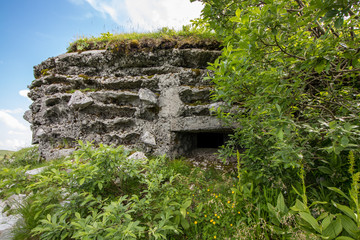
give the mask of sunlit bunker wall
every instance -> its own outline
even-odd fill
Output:
[[[209,62],[213,62],[220,55],[219,46],[205,45],[203,46],[186,46],[152,50],[138,50],[123,52],[104,50],[95,50],[63,54],[59,56],[50,58],[34,67],[35,79],[29,87],[30,91],[29,96],[34,102],[30,105],[30,110],[25,113],[24,118],[31,123],[34,144],[38,144],[42,156],[49,159],[69,154],[77,144],[77,140],[92,141],[96,144],[101,143],[112,145],[123,145],[157,155],[166,154],[171,157],[184,155],[195,148],[217,147],[223,144],[227,134],[230,130],[222,125],[212,112],[220,103],[211,102],[211,83],[203,78],[208,74],[207,66]]]

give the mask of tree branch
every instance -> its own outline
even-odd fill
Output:
[[[332,111],[325,107],[321,105],[304,105],[305,107],[314,108],[318,108],[322,109],[326,111],[330,114],[333,119],[336,119],[336,117],[333,113]]]
[[[334,71],[330,70],[331,73],[339,73],[354,72],[360,72],[360,69],[352,69],[350,70],[346,70]]]
[[[298,4],[301,9],[305,7],[304,3],[300,0],[295,0]]]
[[[289,56],[302,60],[306,60],[305,58],[294,55],[285,51],[286,50],[282,48],[278,42],[276,36],[274,38],[276,44],[282,52]]]
[[[261,38],[258,39],[266,46],[276,47],[277,45],[265,43]]]

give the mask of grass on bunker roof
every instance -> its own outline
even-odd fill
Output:
[[[199,48],[211,50],[221,50],[220,46],[221,44],[215,33],[202,29],[185,26],[181,30],[177,31],[169,28],[163,28],[160,30],[152,32],[140,33],[132,32],[134,33],[127,33],[113,34],[109,32],[105,33],[101,33],[101,35],[97,37],[83,37],[78,39],[71,43],[67,50],[69,52],[80,52],[90,50],[99,50],[103,49],[110,50],[114,52],[123,52],[127,53],[137,51],[152,51],[158,49],[166,49],[177,48],[181,49],[188,48]]]

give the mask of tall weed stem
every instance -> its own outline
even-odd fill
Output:
[[[351,182],[350,196],[353,201],[354,201],[356,213],[357,213],[357,226],[360,227],[360,222],[359,215],[360,217],[359,198],[358,200],[359,192],[359,186],[360,172],[354,173],[355,158],[354,155],[353,151],[350,151],[348,158],[349,158],[349,165],[350,163],[349,170],[350,175],[351,173],[352,184]]]

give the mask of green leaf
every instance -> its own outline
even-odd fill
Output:
[[[277,136],[281,142],[282,140],[283,142],[283,138],[284,134],[282,128],[278,131]]]
[[[191,204],[192,200],[190,199],[188,200],[184,203],[182,204],[181,208],[187,209]]]
[[[320,74],[325,68],[326,66],[326,61],[322,61],[315,66],[315,71]]]
[[[247,24],[249,21],[249,16],[247,15],[245,15],[241,17],[241,23],[243,24]]]
[[[180,212],[183,217],[185,218],[186,216],[186,209],[184,208],[180,208]]]
[[[333,174],[333,171],[327,167],[323,166],[319,166],[318,169],[320,172],[330,175]]]
[[[237,12],[235,13],[238,18],[240,18],[241,10],[239,8],[235,11]]]
[[[296,199],[296,201],[295,205],[291,207],[292,210],[298,212],[303,212],[307,210],[307,207],[298,199]]]
[[[325,15],[325,18],[331,18],[337,15],[339,11],[337,10],[332,10],[328,11]]]
[[[344,128],[346,131],[350,131],[352,129],[352,125],[348,122],[347,121],[344,125]]]
[[[348,207],[344,205],[339,204],[333,201],[332,202],[333,205],[344,213],[355,221],[357,221],[356,215],[355,215],[353,210],[352,210]]]
[[[66,239],[66,237],[71,233],[67,232],[63,231],[65,232],[62,232],[61,237],[61,239]]]
[[[341,139],[341,142],[340,142],[343,147],[347,147],[349,143],[349,140],[347,136],[343,136]]]
[[[335,28],[341,28],[343,26],[344,18],[342,17],[338,17],[335,22],[334,24]]]
[[[81,217],[80,213],[76,212],[75,213],[76,218],[80,219]]]
[[[315,205],[320,204],[326,204],[329,202],[319,201],[315,201],[311,203],[309,207],[310,208]]]
[[[346,232],[350,234],[350,235],[356,239],[359,239],[360,237],[360,231],[355,222],[350,218],[344,215],[339,215],[338,217],[341,221],[342,225]]]
[[[321,230],[318,223],[314,217],[310,214],[306,212],[301,212],[299,213],[301,218],[311,225],[312,228],[319,233],[321,233]]]
[[[341,152],[342,151],[345,149],[341,146],[334,146],[334,150],[335,154],[339,155]]]
[[[355,240],[353,238],[345,236],[341,236],[339,237],[338,237],[334,240]]]
[[[285,203],[284,198],[282,193],[280,192],[277,199],[277,203],[276,208],[283,214],[287,213],[288,211],[288,209]]]
[[[267,202],[267,206],[270,214],[273,218],[273,221],[275,221],[274,223],[278,225],[280,224],[281,219],[278,218],[280,218],[279,213],[278,215],[275,208],[272,204],[268,203]]]
[[[184,229],[187,230],[190,226],[188,222],[185,218],[181,218],[181,224]]]
[[[79,181],[79,185],[83,185],[84,181],[85,183],[85,178],[83,178]]]
[[[339,189],[335,187],[328,187],[328,189],[333,191],[341,195],[345,198],[350,201],[350,199],[344,192]]]
[[[340,219],[336,219],[336,220],[331,222],[325,230],[323,230],[322,235],[326,237],[329,237],[329,239],[333,239],[337,237],[341,232],[343,228]]]
[[[277,104],[275,104],[276,108],[278,111],[278,113],[281,113],[281,107]]]
[[[328,217],[325,217],[321,224],[321,228],[324,229],[326,229],[328,227],[331,222],[332,218],[331,216],[326,216]]]
[[[174,223],[175,221],[175,224],[179,225],[180,224],[181,216],[179,215],[178,214],[175,218]]]
[[[98,185],[99,190],[102,190],[103,186],[103,184],[99,182]]]
[[[332,129],[335,129],[337,126],[337,122],[336,121],[332,121],[329,123],[329,127]]]
[[[51,222],[54,224],[58,223],[57,222],[57,216],[54,214],[51,218]]]
[[[328,216],[330,215],[326,212],[322,212],[324,213],[321,213],[321,215],[315,219],[318,221],[319,221],[324,219]]]

